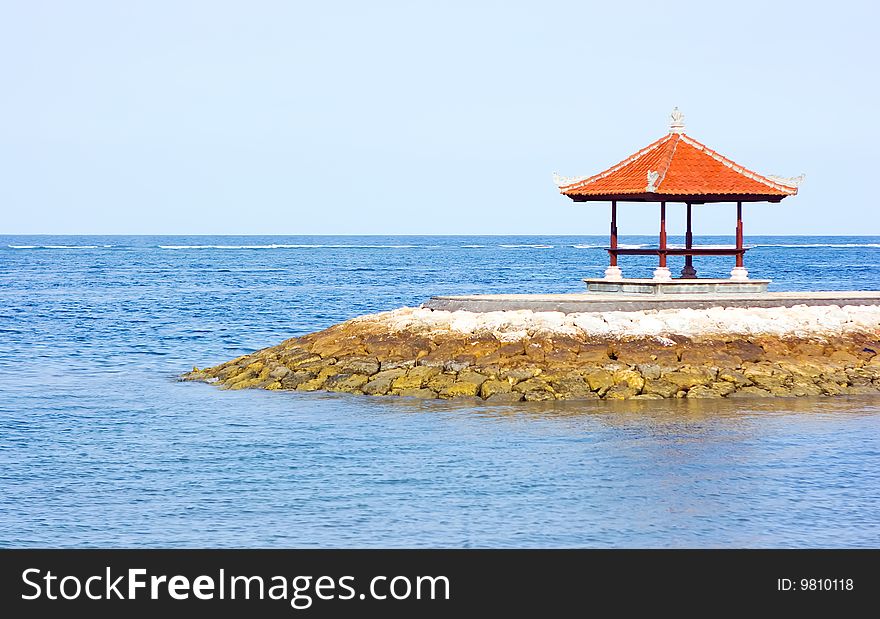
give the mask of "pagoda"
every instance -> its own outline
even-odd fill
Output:
[[[765,291],[769,280],[750,280],[744,264],[744,256],[742,206],[745,202],[779,202],[786,197],[796,195],[803,177],[789,178],[758,174],[721,155],[686,134],[683,115],[676,107],[672,113],[668,134],[603,172],[588,177],[565,178],[554,175],[560,192],[575,202],[611,202],[610,222],[609,265],[602,280],[585,279],[590,290],[609,292],[744,292]],[[658,246],[653,248],[618,248],[617,207],[619,202],[656,202],[660,204]],[[736,244],[732,247],[700,247],[693,244],[692,221],[692,205],[724,202],[736,204]],[[693,256],[733,255],[736,262],[729,279],[717,280],[697,279]],[[659,262],[652,279],[625,280],[617,259],[626,255],[656,255]],[[671,247],[667,245],[666,203],[684,203],[686,207],[685,247]],[[685,264],[680,278],[673,279],[667,264],[667,256],[685,256]]]

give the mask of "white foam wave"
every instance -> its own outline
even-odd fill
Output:
[[[355,245],[333,244],[266,244],[264,245],[158,245],[162,249],[181,250],[202,249],[240,250],[269,249],[300,249],[323,248],[335,248],[339,249],[352,248],[402,249],[420,247],[417,245]]]
[[[856,248],[860,247],[873,248],[880,248],[880,243],[829,243],[825,244],[821,243],[812,243],[810,244],[756,244],[752,247],[768,247],[791,248]]]
[[[553,245],[535,244],[502,244],[498,246],[500,247],[510,249],[546,249],[553,248]]]
[[[694,248],[699,249],[736,249],[736,245],[724,244],[705,244],[694,245]],[[687,247],[683,244],[668,244],[668,248],[673,249],[684,249]],[[749,248],[754,247],[751,245],[747,245],[744,247]]]
[[[8,245],[9,248],[16,249],[96,249],[99,247],[95,245]]]

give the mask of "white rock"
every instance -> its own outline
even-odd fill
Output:
[[[500,311],[482,313],[437,311],[421,308],[405,308],[361,317],[354,320],[377,323],[389,331],[411,330],[421,332],[439,332],[448,331],[465,334],[492,334],[504,341],[516,341],[537,333],[607,337],[629,336],[662,338],[673,335],[696,337],[707,335],[761,335],[823,337],[855,332],[880,333],[880,306],[797,306],[789,308],[743,308],[675,309],[626,312],[620,311],[564,314],[560,312]]]

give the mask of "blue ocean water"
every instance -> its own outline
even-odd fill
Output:
[[[880,403],[877,398],[551,403],[498,406],[343,395],[219,390],[209,385],[177,382],[174,377],[196,365],[204,367],[364,313],[418,304],[434,293],[580,292],[582,276],[600,276],[605,265],[604,237],[98,237],[0,236],[0,547],[120,547],[877,547],[880,539]],[[750,237],[746,264],[754,277],[774,278],[773,290],[880,289],[880,237]],[[696,258],[700,275],[727,276],[732,258]],[[626,276],[648,276],[655,265],[649,257],[622,258]],[[624,237],[622,244],[651,244],[653,237]],[[720,237],[700,242],[729,244],[733,239]]]

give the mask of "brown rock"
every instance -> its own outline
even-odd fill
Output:
[[[457,373],[469,367],[473,364],[473,359],[464,360],[460,360],[461,358],[459,355],[455,360],[451,360],[444,363],[442,367],[445,372],[453,373]]]
[[[222,381],[233,378],[244,370],[237,365],[228,365],[216,372],[216,376]]]
[[[479,340],[473,340],[470,338],[448,338],[436,342],[438,345],[422,358],[419,363],[420,365],[442,367],[450,363],[457,362],[462,368],[470,365],[476,360],[476,356],[470,352],[471,348],[471,343],[479,345]],[[450,368],[453,371],[458,371]]]
[[[870,385],[874,377],[874,372],[863,367],[856,367],[854,368],[847,368],[845,371],[849,383],[854,386]]]
[[[707,367],[683,366],[677,370],[663,373],[662,378],[666,381],[675,385],[680,389],[687,389],[697,385],[703,385],[714,381],[716,374],[716,369]]]
[[[329,377],[324,384],[324,389],[328,391],[335,392],[351,393],[360,392],[361,388],[368,382],[368,377],[357,374],[340,373]]]
[[[754,340],[756,344],[760,345],[764,352],[762,359],[769,361],[775,361],[781,359],[789,359],[797,353],[786,342],[776,337],[761,337]]]
[[[545,391],[553,394],[552,389],[546,381],[539,377],[535,377],[515,384],[512,390],[524,393],[534,391]]]
[[[687,365],[700,366],[704,365],[713,366],[721,366],[738,367],[742,362],[741,358],[731,353],[725,348],[719,347],[717,343],[706,342],[704,343],[691,343],[682,348],[681,357],[681,363]]]
[[[541,364],[545,361],[545,350],[543,342],[530,341],[525,344],[525,355],[532,363]]]
[[[498,351],[502,344],[491,334],[477,335],[469,337],[462,343],[460,356],[465,356],[472,360],[471,364],[486,358]]]
[[[540,390],[534,390],[523,393],[523,398],[527,401],[544,401],[555,400],[555,396],[552,392]]]
[[[379,361],[374,357],[344,357],[338,359],[336,365],[340,368],[340,372],[344,373],[359,374],[367,376],[371,376],[379,372],[380,366]]]
[[[361,341],[357,336],[348,334],[341,328],[347,324],[343,323],[326,330],[314,340],[311,347],[311,351],[319,355],[323,358],[332,357],[336,358],[348,356],[355,356],[362,355],[366,353]]]
[[[653,395],[657,395],[663,398],[670,398],[675,397],[679,389],[678,385],[662,378],[658,380],[646,380],[643,389],[643,394]]]
[[[717,377],[720,380],[731,383],[736,386],[742,386],[751,385],[752,381],[745,377],[745,376],[742,372],[728,368],[720,368]]]
[[[371,377],[371,381],[382,380],[388,380],[392,381],[407,374],[407,368],[395,368],[393,369],[384,369],[377,373]]]
[[[518,357],[524,356],[525,352],[524,341],[518,341],[514,342],[500,342],[497,350],[484,356],[478,358],[476,364],[482,366],[507,362]]]
[[[436,393],[429,389],[415,388],[417,389],[406,389],[400,390],[399,395],[402,397],[408,397],[422,399],[434,399],[438,397]]]
[[[818,341],[811,341],[804,340],[795,343],[793,347],[797,354],[797,356],[810,357],[821,357],[825,355],[825,344]]]
[[[829,355],[828,359],[834,364],[850,368],[859,367],[864,366],[864,361],[859,357],[845,350],[838,350]]]
[[[182,379],[212,381],[229,390],[246,388],[350,391],[377,394],[419,393],[423,396],[476,397],[491,399],[506,394],[505,399],[548,399],[658,397],[746,397],[828,395],[877,392],[880,388],[880,340],[875,332],[833,336],[821,341],[767,336],[725,339],[708,337],[696,340],[678,336],[624,340],[582,339],[540,329],[517,342],[501,342],[491,335],[463,335],[452,332],[420,332],[417,326],[389,334],[378,320],[368,319],[347,322],[202,370],[195,368]]]
[[[391,385],[393,379],[388,378],[378,379],[373,378],[362,387],[363,392],[368,395],[385,395],[390,391]]]
[[[674,364],[678,362],[678,349],[674,346],[665,346],[659,342],[645,339],[622,341],[613,345],[613,354],[617,360],[629,365],[634,365],[646,363],[669,364]]]
[[[392,359],[382,360],[380,363],[380,371],[401,369],[405,370],[414,367],[416,362],[415,359],[401,359],[396,358]]]
[[[332,358],[324,359],[316,355],[303,358],[295,362],[288,364],[290,369],[297,370],[309,370],[320,371],[321,368],[326,366],[326,365],[335,363],[335,359]]]
[[[741,359],[742,362],[758,362],[764,358],[764,350],[757,344],[751,341],[745,340],[736,340],[727,343],[725,347],[727,353]]]
[[[550,380],[550,385],[555,392],[558,399],[594,399],[599,396],[592,391],[588,382],[579,374],[573,372],[559,376]]]
[[[509,381],[495,380],[488,380],[483,382],[480,388],[480,394],[484,399],[488,399],[497,394],[509,393],[512,389]]]
[[[638,364],[636,367],[640,374],[646,379],[659,379],[661,376],[661,368],[658,364],[648,363],[646,364]]]
[[[725,397],[734,392],[736,388],[734,384],[726,381],[719,381],[711,384],[710,388],[721,396]]]
[[[576,361],[579,366],[592,365],[600,365],[608,362],[610,358],[609,353],[611,350],[607,343],[588,343],[579,345]]]
[[[334,365],[320,368],[316,378],[327,380],[330,377],[340,373],[339,368]]]
[[[459,372],[455,382],[468,383],[472,383],[479,386],[488,379],[488,377],[480,373],[468,370]]]
[[[561,336],[551,338],[549,350],[545,350],[544,358],[546,363],[550,365],[573,365],[577,362],[581,347],[581,343],[574,338]]]
[[[304,391],[309,392],[318,390],[322,388],[326,379],[316,378],[301,383],[296,386],[296,391]]]
[[[625,382],[621,382],[616,384],[612,387],[604,394],[604,398],[609,400],[620,399],[628,399],[640,393],[637,390]]]
[[[441,373],[428,380],[426,387],[439,393],[454,383],[456,379],[456,374]]]
[[[588,383],[591,390],[596,392],[601,396],[605,394],[614,384],[613,373],[607,370],[603,370],[595,370],[586,374],[585,378]]]
[[[290,369],[282,365],[280,365],[273,368],[270,372],[269,376],[274,379],[279,381],[285,377],[286,375],[290,373]]]
[[[847,387],[846,383],[840,383],[829,380],[820,380],[817,383],[817,387],[821,390],[824,395],[833,396],[840,395],[844,393]]]
[[[790,374],[780,367],[764,362],[756,364],[746,363],[743,366],[743,375],[758,387],[771,391],[791,384],[792,378]]]
[[[532,367],[517,367],[519,368],[514,368],[503,370],[499,373],[499,378],[513,380],[514,383],[531,378],[540,374],[542,370]]]
[[[723,397],[720,392],[706,385],[697,385],[687,391],[687,398],[719,398]]]
[[[316,378],[316,373],[306,370],[298,370],[288,373],[281,381],[281,387],[284,389],[296,389],[300,384]]]
[[[480,385],[472,382],[456,382],[439,392],[439,397],[444,398],[471,397],[478,395]]]
[[[488,397],[486,401],[493,404],[512,403],[522,401],[523,397],[523,394],[516,392],[498,392]]]
[[[817,396],[822,395],[822,389],[812,382],[804,382],[796,381],[792,384],[790,393],[794,396]]]
[[[644,385],[645,381],[641,374],[635,371],[628,369],[624,369],[613,372],[613,381],[615,385],[624,383],[633,390],[634,390],[636,394],[640,393]]]
[[[429,339],[419,335],[410,333],[395,333],[393,334],[368,334],[363,339],[363,344],[368,354],[390,362],[394,360],[415,360],[429,353],[432,344]],[[394,366],[381,369],[396,369]]]
[[[400,377],[394,380],[391,387],[396,390],[400,390],[419,389],[429,380],[440,373],[440,369],[436,367],[424,366],[419,365],[408,370],[406,375]]]

